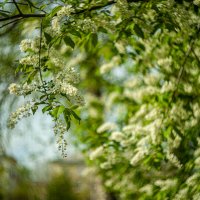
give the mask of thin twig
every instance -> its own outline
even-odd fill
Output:
[[[11,31],[16,27],[18,20],[17,21],[17,22],[13,22],[12,26],[11,26],[4,31],[5,32],[0,32],[0,37],[3,37],[4,36]]]
[[[4,10],[0,9],[0,12],[9,13],[11,12]]]
[[[43,29],[42,22],[43,22],[41,17],[40,33],[39,49],[39,58],[38,62],[39,60],[38,65],[39,65],[38,68],[40,78],[42,85],[43,88],[46,95],[47,95],[47,99],[48,99],[48,95],[47,91],[45,87],[45,83],[43,79],[41,65],[41,56],[42,42],[42,33]]]
[[[16,15],[3,18],[0,18],[0,21],[5,21],[13,19],[22,18],[38,18],[45,17],[45,14],[18,14]]]
[[[183,62],[179,71],[176,83],[176,87],[172,95],[172,97],[170,103],[172,102],[175,96],[178,89],[178,87],[180,83],[181,78],[183,74],[186,63],[189,56],[193,48],[195,41],[195,40],[194,38],[190,45],[188,50],[184,58]]]
[[[23,14],[20,9],[18,5],[15,0],[13,0],[13,2],[15,5],[18,11],[22,16]]]
[[[26,5],[27,6],[29,4],[18,2],[15,3],[21,5]],[[13,4],[15,2],[6,2],[6,4]]]
[[[192,51],[192,52],[194,55],[199,64],[200,64],[200,60],[198,56],[196,54],[193,48]]]
[[[86,12],[95,10],[102,9],[108,6],[110,6],[117,3],[117,1],[115,0],[113,0],[106,3],[107,4],[96,5],[89,8],[77,11],[71,14],[81,14]],[[127,0],[128,3],[135,3],[143,1],[143,2],[148,0]]]
[[[10,24],[15,23],[24,18],[19,18],[17,19],[16,19],[7,23],[6,23],[1,26],[0,25],[0,29]]]
[[[89,8],[81,10],[78,10],[71,14],[77,15],[75,14],[82,14],[86,12],[96,10],[101,9],[110,5],[116,4],[116,1],[110,1],[106,4],[93,6]],[[17,14],[19,15],[9,16],[11,17],[0,18],[0,21],[4,21],[13,19],[21,17],[24,18],[39,17],[39,18],[44,17],[47,15],[45,14]],[[143,0],[128,0],[128,3],[134,2],[138,2]],[[46,12],[44,11],[42,10],[42,12]],[[11,3],[13,2],[8,2]],[[36,6],[35,8],[37,8]]]

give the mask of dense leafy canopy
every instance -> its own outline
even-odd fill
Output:
[[[20,48],[22,52],[16,72],[20,77],[21,83],[14,83],[9,86],[10,93],[18,95],[31,96],[28,102],[11,115],[8,125],[13,128],[19,119],[35,113],[38,107],[42,107],[42,112],[50,114],[55,122],[54,131],[58,140],[59,147],[65,156],[66,143],[64,134],[70,127],[73,119],[75,125],[70,129],[89,162],[101,176],[107,189],[115,193],[118,198],[123,200],[142,199],[200,199],[200,187],[199,183],[200,173],[200,42],[200,21],[199,0],[190,1],[178,0],[118,0],[46,1],[42,3],[38,1],[5,1],[0,6],[0,21],[4,23],[4,30],[9,29],[9,24],[27,21],[30,26],[35,26],[36,30],[31,38],[27,38],[21,42]]]

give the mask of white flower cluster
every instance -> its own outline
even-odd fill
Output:
[[[83,97],[75,86],[75,84],[78,84],[80,80],[80,76],[79,76],[78,72],[76,72],[74,68],[70,67],[65,68],[62,72],[58,73],[54,79],[54,83],[55,85],[52,89],[52,93],[57,94],[65,94],[70,101],[74,104],[80,105],[81,106],[85,104],[84,99]]]
[[[175,84],[173,84],[173,83],[169,81],[170,82],[166,81],[165,81],[161,89],[161,93],[172,92],[175,90]]]
[[[124,138],[124,134],[122,132],[118,131],[114,131],[114,133],[113,131],[109,139],[117,142],[121,142]]]
[[[194,0],[193,3],[198,6],[200,6],[200,0]]]
[[[74,11],[74,10],[71,5],[66,5],[68,6],[63,6],[57,13],[58,18],[61,18],[66,16],[70,16]]]
[[[157,186],[161,187],[161,189],[162,191],[167,190],[171,188],[174,188],[176,186],[177,182],[177,180],[175,179],[168,179],[164,180],[156,180],[154,184]]]
[[[54,31],[59,34],[61,31],[61,23],[60,23],[63,17],[67,17],[71,16],[71,15],[74,11],[74,10],[71,5],[66,5],[68,6],[64,6],[57,12],[57,16],[54,16],[52,20],[51,24],[53,31]]]
[[[16,84],[17,83],[13,83],[9,85],[8,89],[10,93],[11,94],[20,95],[20,89],[21,89],[20,85]]]
[[[73,97],[77,95],[78,89],[70,84],[66,83],[62,83],[60,88],[60,92],[66,94],[68,96]]]
[[[77,23],[78,28],[79,28],[86,32],[91,32],[95,33],[97,31],[97,27],[95,23],[92,19],[88,18],[83,19],[85,20],[79,20]]]
[[[104,154],[104,150],[103,146],[101,146],[95,149],[95,150],[91,152],[89,156],[90,160],[94,160]]]
[[[21,85],[14,83],[13,83],[9,85],[8,89],[10,93],[11,94],[18,95],[16,96],[24,95],[24,96],[32,92],[37,90],[38,85],[35,83],[30,84],[24,83],[26,84]]]
[[[32,104],[29,102],[24,105],[18,108],[15,112],[11,113],[8,121],[8,127],[10,128],[14,128],[18,121],[23,118],[26,117],[30,116],[31,114],[31,112]]]
[[[31,65],[36,66],[39,62],[39,56],[37,55],[29,55],[31,56],[27,56],[21,59],[20,58],[20,62],[19,60],[20,64],[25,65]]]
[[[98,126],[97,133],[102,133],[108,131],[113,131],[117,129],[117,125],[114,123],[110,122],[106,122],[103,124],[99,127]]]
[[[21,52],[28,52],[26,51],[30,50],[34,52],[38,52],[39,50],[39,38],[36,37],[34,40],[28,39],[22,40],[19,47],[20,47]]]
[[[120,59],[121,61],[120,56],[114,56],[109,63],[107,63],[103,64],[100,68],[100,73],[103,74],[110,72],[112,69],[119,65]]]
[[[52,30],[59,34],[61,30],[60,22],[59,18],[55,16],[55,18],[54,16],[51,22]]]
[[[175,166],[178,168],[181,168],[182,166],[182,165],[178,159],[173,153],[167,152],[166,156],[169,161]]]
[[[64,140],[64,135],[67,131],[67,129],[66,125],[62,123],[62,122],[58,120],[58,122],[57,120],[53,128],[54,132],[57,137],[57,139],[58,149],[62,152],[62,156],[65,157],[66,157],[66,149],[67,143],[65,139]]]

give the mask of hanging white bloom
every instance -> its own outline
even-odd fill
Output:
[[[31,114],[31,110],[32,106],[30,102],[29,102],[24,105],[18,108],[15,112],[11,113],[8,121],[8,127],[13,128],[14,128],[18,121],[23,118],[26,117],[30,116]]]
[[[109,139],[112,140],[117,141],[115,142],[119,142],[124,139],[124,134],[123,133],[119,131],[115,131],[114,133],[113,131]]]
[[[90,160],[93,160],[101,156],[101,154],[102,156],[104,152],[104,148],[101,146],[95,149],[95,150],[91,152],[89,156]]]
[[[130,163],[130,164],[134,166],[138,164],[138,162],[142,160],[145,156],[146,155],[146,151],[144,149],[140,148],[137,149],[138,151],[131,160]]]
[[[188,191],[188,187],[187,187],[185,188],[184,188],[178,191],[178,192],[175,196],[173,200],[185,200],[185,198],[187,195]]]
[[[161,89],[161,93],[170,92],[170,91],[174,91],[175,87],[175,85],[171,82],[165,81]]]
[[[109,162],[105,162],[100,164],[100,168],[105,169],[107,169],[111,168],[111,164]]]
[[[165,180],[156,180],[154,184],[157,186],[161,187],[162,192],[163,191],[167,190],[171,188],[174,188],[176,186],[177,182],[177,180],[173,179],[169,179]]]
[[[119,52],[119,53],[123,54],[126,53],[125,45],[123,41],[117,41],[119,42],[115,42],[115,46]]]
[[[56,17],[53,17],[51,25],[52,25],[52,29],[57,33],[60,33],[61,29],[60,25],[59,18],[55,16]]]
[[[97,129],[97,133],[102,133],[106,131],[113,131],[117,129],[117,125],[115,123],[109,122],[107,122],[103,124]]]
[[[191,176],[186,180],[186,184],[189,186],[193,186],[197,184],[198,184],[199,179],[200,177],[198,173],[196,173]]]
[[[169,152],[167,152],[167,156],[166,154],[168,160],[175,166],[179,168],[183,167],[182,166],[182,165],[178,159],[175,155]]]
[[[146,192],[144,193],[147,193],[147,195],[151,195],[153,192],[153,186],[150,184],[148,184],[144,186],[139,189],[140,192],[142,193]]]

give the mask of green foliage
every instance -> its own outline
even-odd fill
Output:
[[[57,176],[53,178],[52,179],[48,184],[47,191],[47,200],[60,200],[64,199],[71,200],[76,200],[80,199],[78,197],[73,190],[70,180],[66,175],[62,174],[62,175]]]
[[[198,180],[200,176],[199,166],[200,130],[199,124],[200,108],[199,98],[200,92],[199,66],[200,44],[199,36],[200,32],[199,1],[183,1],[165,0],[139,1],[125,0],[111,1],[103,0],[97,1],[55,1],[48,6],[39,3],[39,9],[36,1],[27,1],[31,9],[29,17],[44,18],[38,21],[39,35],[33,39],[21,41],[20,48],[23,53],[17,72],[21,78],[21,84],[12,84],[9,88],[11,93],[25,96],[30,95],[34,97],[32,101],[11,115],[10,124],[12,128],[20,118],[30,116],[29,108],[34,113],[42,105],[42,112],[50,115],[55,122],[54,132],[58,138],[59,147],[65,150],[64,132],[70,128],[84,153],[89,164],[93,165],[101,176],[108,190],[117,194],[119,199],[125,200],[140,199],[199,199],[200,191]],[[73,119],[75,126],[70,126]],[[87,104],[84,105],[83,95]],[[1,19],[6,19],[5,15]]]

